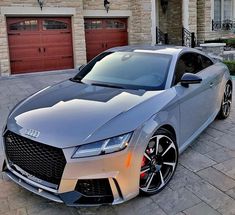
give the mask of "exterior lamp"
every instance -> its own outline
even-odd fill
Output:
[[[166,11],[168,7],[168,0],[161,0],[161,6],[164,14],[165,12],[166,14]]]
[[[44,0],[37,0],[39,5],[42,11],[42,9],[44,4]]]
[[[107,14],[110,8],[110,2],[108,0],[104,0],[104,5],[105,9],[107,12]]]

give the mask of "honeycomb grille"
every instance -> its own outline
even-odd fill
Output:
[[[87,196],[112,196],[112,192],[108,179],[92,179],[90,180],[78,180],[75,190]]]
[[[59,185],[65,167],[66,161],[63,152],[61,149],[36,142],[26,138],[20,136],[12,132],[8,131],[4,137],[5,147],[7,158],[10,163],[15,164],[28,173],[40,179],[54,184]]]

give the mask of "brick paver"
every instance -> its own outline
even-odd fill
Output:
[[[91,208],[73,208],[52,202],[35,195],[23,189],[9,180],[3,173],[0,173],[0,215],[11,215],[15,214],[20,215],[45,215],[62,215],[67,214],[76,215],[83,214],[87,215],[104,214],[128,214],[140,215],[145,214],[164,215],[169,214],[190,215],[235,214],[235,104],[229,118],[225,121],[215,120],[181,156],[175,176],[166,188],[160,193],[151,197],[138,197],[126,203],[115,206],[106,206]],[[0,79],[0,129],[4,124],[7,116],[10,110],[22,99],[42,88],[73,76],[76,72],[72,70],[68,72],[47,73],[35,75],[27,75]],[[2,152],[2,148],[0,145],[0,169],[3,159]]]

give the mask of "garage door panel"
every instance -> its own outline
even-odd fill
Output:
[[[44,63],[47,64],[44,66],[48,69],[46,70],[52,70],[65,69],[69,69],[71,68],[73,64],[73,60],[72,56],[67,56],[69,57],[63,56],[64,57],[60,57],[58,61],[58,58],[55,58],[51,57],[46,59],[48,60]]]
[[[87,57],[88,61],[100,53],[111,47],[128,45],[127,21],[127,19],[111,18],[106,19],[102,18],[91,18],[93,19],[88,18],[90,19],[85,19],[85,33],[86,41]]]
[[[45,56],[52,56],[65,57],[72,56],[71,51],[72,53],[72,47],[68,46],[64,45],[66,46],[52,46],[48,47],[45,51]]]
[[[7,18],[8,30],[9,52],[10,53],[11,67],[12,74],[17,74],[27,72],[33,72],[74,68],[73,59],[72,34],[71,33],[71,18],[55,18],[51,17],[47,18],[44,18]]]
[[[36,34],[30,35],[23,35],[19,34],[21,35],[10,35],[8,36],[9,44],[12,46],[10,47],[25,46],[38,46],[39,43],[40,45],[40,35],[34,35]]]
[[[37,72],[43,70],[44,66],[42,60],[41,62],[39,58],[33,58],[35,59],[25,60],[19,60],[11,61],[11,69],[14,74],[17,70],[17,74],[21,74],[31,72]]]
[[[14,48],[14,51],[10,50],[10,57],[12,60],[23,59],[31,59],[33,55],[33,57],[38,57],[39,60],[40,58],[40,54],[41,56],[40,49],[39,47],[16,47],[18,48]]]
[[[67,43],[67,44],[71,45],[71,33],[67,34],[50,34],[42,35],[42,43],[47,44],[56,44],[60,45],[61,43],[63,44]]]

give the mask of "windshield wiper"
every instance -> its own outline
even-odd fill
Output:
[[[91,85],[95,86],[108,87],[112,88],[125,89],[124,87],[110,84],[106,84],[96,83],[91,83]]]

